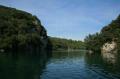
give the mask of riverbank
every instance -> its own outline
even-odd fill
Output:
[[[89,50],[81,49],[77,49],[73,50],[54,50],[51,52],[75,52],[86,51],[87,52]]]

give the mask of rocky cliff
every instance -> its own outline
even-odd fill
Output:
[[[103,45],[101,49],[101,52],[108,53],[116,53],[117,51],[117,43],[113,41],[112,42],[108,42]]]
[[[85,40],[86,48],[87,50],[91,50],[95,52],[95,53],[99,53],[97,52],[102,50],[102,52],[114,52],[117,44],[117,48],[119,52],[120,50],[120,14],[116,19],[111,21],[111,23],[110,23],[104,27],[102,29],[99,33],[96,33],[91,35],[91,34],[86,37]]]

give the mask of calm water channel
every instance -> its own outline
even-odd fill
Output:
[[[103,59],[100,55],[96,54],[97,55],[87,55],[86,52],[82,51],[80,52],[54,52],[52,57],[46,65],[46,67],[43,72],[41,76],[41,79],[120,79],[120,63],[116,60],[118,59],[114,60],[114,64],[113,61],[111,64],[111,61],[107,61],[107,59]]]
[[[82,51],[78,52],[54,52],[52,53],[52,57],[48,59],[47,56],[43,55],[41,57],[25,56],[26,55],[22,56],[20,55],[16,57],[17,56],[15,56],[0,54],[0,79],[120,79],[120,65],[119,58],[113,59],[111,59],[115,61],[114,62],[109,60],[110,59],[105,59],[99,55],[98,54],[94,55],[87,55],[85,51]]]

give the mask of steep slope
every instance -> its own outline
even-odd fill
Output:
[[[6,51],[13,50],[11,51],[26,50],[32,51],[35,50],[41,50],[43,48],[47,48],[48,42],[48,37],[45,29],[41,24],[40,20],[35,16],[32,15],[32,14],[13,8],[2,6],[0,6],[0,51]]]
[[[115,47],[119,50],[120,50],[119,46],[120,48],[120,15],[115,19],[117,20],[114,20],[108,25],[103,28],[100,33],[95,33],[97,34],[90,35],[85,38],[86,48],[89,50],[96,51],[100,51],[102,47],[104,47],[105,44],[110,44],[114,42],[118,45]]]

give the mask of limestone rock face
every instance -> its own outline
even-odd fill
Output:
[[[117,46],[116,42],[113,41],[109,43],[108,42],[104,44],[102,48],[101,49],[102,53],[116,53],[116,50]]]

